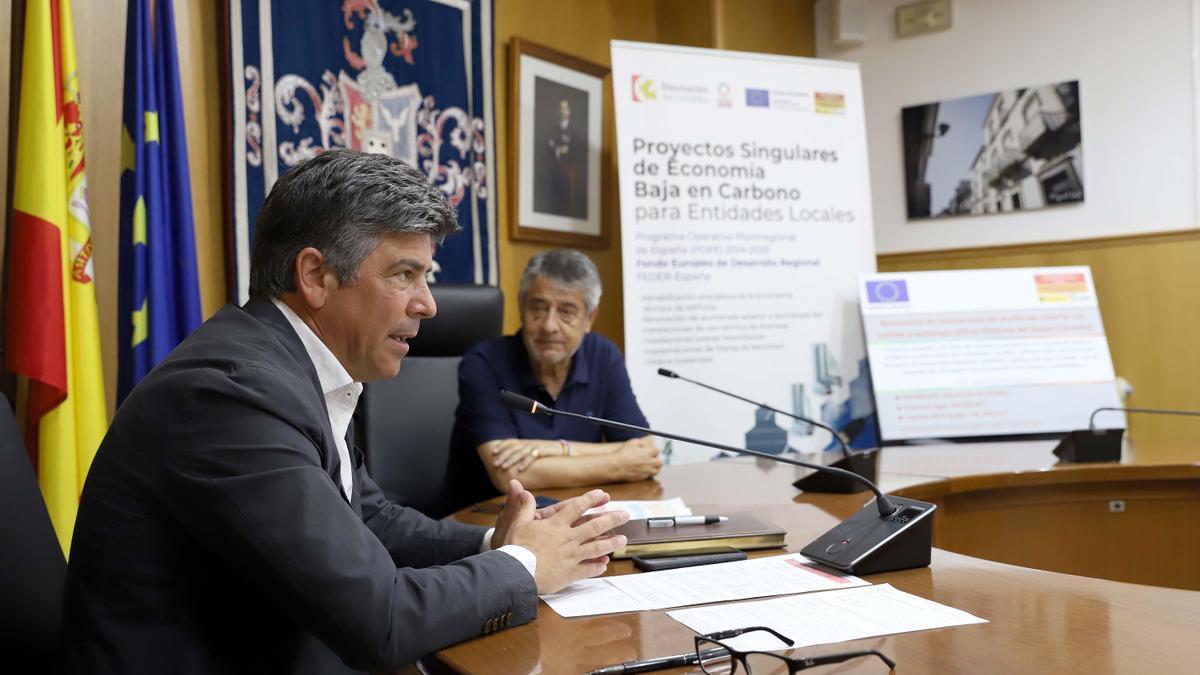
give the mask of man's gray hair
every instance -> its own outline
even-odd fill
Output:
[[[586,312],[590,313],[598,306],[602,293],[601,281],[596,266],[586,255],[576,250],[568,249],[556,249],[537,254],[530,259],[522,275],[519,288],[519,306],[523,307],[529,289],[537,277],[544,277],[556,286],[570,290],[583,291]]]
[[[459,230],[455,211],[439,188],[433,186],[425,175],[404,162],[388,156],[340,149],[323,153],[300,164],[277,180],[257,215],[251,256],[249,293],[251,298],[280,297],[284,292],[296,290],[295,261],[299,252],[308,246],[320,250],[341,285],[353,285],[360,262],[376,248],[381,237],[394,234],[429,234],[437,244]]]

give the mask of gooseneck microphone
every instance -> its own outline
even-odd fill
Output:
[[[678,379],[742,401],[820,428],[829,432],[838,443],[844,455],[848,457],[852,454],[841,433],[819,421],[788,412],[714,386],[682,376],[671,370],[659,367],[657,371],[658,375],[673,379]]]
[[[1095,422],[1096,415],[1101,412],[1111,411],[1200,417],[1200,411],[1147,408],[1121,407],[1101,407],[1094,410],[1089,417],[1088,429],[1071,430],[1052,451],[1064,462],[1118,462],[1121,457],[1121,444],[1125,428],[1097,429]]]
[[[879,489],[874,483],[859,475],[843,469],[814,464],[749,449],[720,444],[615,421],[555,409],[529,398],[507,390],[500,390],[500,400],[504,405],[517,410],[524,410],[532,414],[558,415],[585,420],[600,425],[623,429],[695,444],[738,454],[749,455],[823,472],[829,472],[860,483],[876,495],[880,517],[886,517],[893,514],[898,508]]]
[[[658,374],[671,379],[679,379],[713,391],[819,427],[831,433],[838,442],[843,452],[843,457],[829,464],[830,468],[841,469],[862,477],[871,482],[877,478],[878,448],[855,452],[850,450],[841,434],[829,426],[817,421],[781,410],[711,385],[684,377],[666,368],[658,368]],[[794,481],[794,486],[807,492],[830,493],[849,493],[863,491],[862,483],[846,479],[842,476],[826,473],[814,473]]]
[[[499,394],[500,402],[510,408],[531,414],[558,415],[584,420],[599,425],[628,430],[699,445],[738,454],[753,456],[833,475],[862,484],[876,495],[875,510],[868,505],[806,546],[801,553],[811,559],[851,573],[868,574],[929,565],[932,539],[932,515],[937,507],[933,504],[907,498],[884,495],[875,484],[862,476],[842,469],[805,462],[748,449],[725,445],[592,416],[558,410],[527,397],[502,389]]]
[[[1095,418],[1098,413],[1106,411],[1116,411],[1130,413],[1143,413],[1173,415],[1188,416],[1200,416],[1200,411],[1192,411],[1165,409],[1125,407],[1101,407],[1094,410],[1089,419],[1089,430],[1094,432],[1097,431],[1095,424]]]

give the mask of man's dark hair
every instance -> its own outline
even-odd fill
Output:
[[[249,294],[251,298],[277,297],[295,289],[294,266],[297,253],[310,246],[320,250],[342,285],[353,285],[361,261],[375,249],[381,236],[407,233],[428,234],[437,242],[458,231],[456,212],[439,188],[433,186],[425,175],[404,162],[388,156],[341,149],[325,152],[300,164],[277,180],[257,216],[251,256]]]

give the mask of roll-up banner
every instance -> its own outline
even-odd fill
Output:
[[[857,276],[876,271],[862,92],[857,64],[801,58],[612,41],[612,64],[618,144],[626,358],[634,389],[650,423],[655,427],[773,453],[813,453],[833,445],[826,431],[658,374],[662,368],[843,429],[856,448],[877,446],[877,429],[858,307]],[[676,443],[666,449],[669,463],[713,459],[714,450]]]

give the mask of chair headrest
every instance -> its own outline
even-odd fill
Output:
[[[478,342],[501,335],[503,324],[503,296],[499,288],[490,286],[459,284],[435,284],[430,287],[437,306],[437,314],[433,319],[422,320],[417,337],[410,340],[410,356],[461,356]]]

